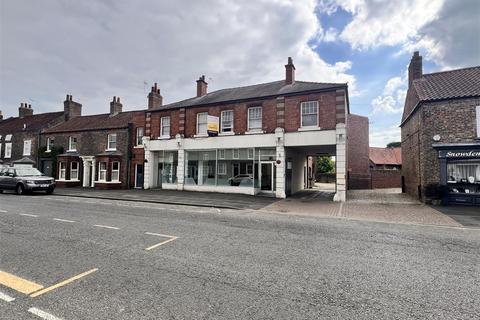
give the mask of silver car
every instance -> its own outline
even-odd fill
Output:
[[[54,178],[45,176],[40,171],[35,168],[29,167],[9,167],[0,169],[0,194],[5,190],[13,190],[20,195],[27,192],[38,191],[46,191],[47,194],[52,194],[55,188],[55,182]]]

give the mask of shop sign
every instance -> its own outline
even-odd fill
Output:
[[[480,150],[440,150],[439,153],[439,157],[442,158],[480,158]]]
[[[207,120],[207,132],[209,136],[218,136],[219,130],[219,117],[210,115],[208,115]]]

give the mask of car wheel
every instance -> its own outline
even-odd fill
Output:
[[[46,195],[47,194],[49,195],[52,194],[54,190],[52,187],[51,189],[47,189],[46,191]]]
[[[17,195],[23,195],[24,193],[24,189],[23,185],[19,184],[17,185],[15,190]]]
[[[3,193],[3,190],[0,189],[0,194]]]

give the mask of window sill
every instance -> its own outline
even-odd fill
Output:
[[[247,135],[258,134],[262,134],[265,132],[262,130],[257,130],[253,131],[246,131],[245,134]]]
[[[142,145],[138,145],[133,147],[135,148],[133,149],[142,149],[145,147]]]
[[[105,184],[120,184],[123,182],[119,181],[94,181],[94,183]]]
[[[221,136],[231,136],[235,135],[235,132],[222,132],[217,135]]]
[[[169,136],[161,136],[157,138],[160,140],[167,140],[172,138]]]
[[[80,180],[78,179],[64,180],[66,179],[58,179],[54,181],[59,182],[80,182]]]
[[[209,137],[208,134],[197,134],[192,137],[196,138],[205,138]]]
[[[321,130],[321,128],[317,126],[310,126],[306,127],[302,127],[298,128],[298,131],[314,131]]]
[[[109,152],[113,152],[118,150],[116,149],[107,149],[104,151]]]
[[[46,150],[45,153],[50,153],[52,151],[50,150]]]
[[[70,151],[70,149],[65,152],[77,152],[77,150],[75,149],[71,149]]]

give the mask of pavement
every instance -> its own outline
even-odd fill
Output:
[[[236,210],[101,199],[43,195],[18,197],[11,194],[0,194],[0,319],[62,319],[66,320],[83,319],[309,319],[478,319],[480,305],[480,230],[471,228],[398,224],[277,214],[252,209]]]
[[[266,197],[262,197],[239,194],[201,192],[152,189],[145,190],[141,189],[115,190],[99,190],[88,188],[57,188],[54,194],[57,196],[64,196],[88,198],[98,198],[116,200],[125,200],[127,201],[172,204],[176,204],[203,207],[212,207],[230,209],[260,209],[276,201],[276,198]]]

